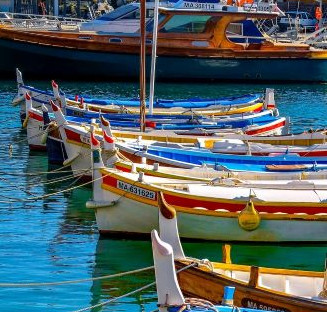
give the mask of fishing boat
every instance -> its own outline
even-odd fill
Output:
[[[315,144],[307,147],[299,146],[272,145],[266,143],[248,142],[241,140],[226,139],[222,139],[222,140],[215,142],[213,147],[210,151],[224,154],[243,155],[247,154],[257,156],[269,156],[281,154],[294,154],[305,157],[318,156],[327,156],[327,144]]]
[[[259,1],[258,5],[247,8],[224,5],[219,9],[212,9],[208,7],[197,9],[175,8],[160,8],[157,48],[157,65],[156,78],[161,79],[197,79],[239,80],[304,81],[319,82],[327,80],[327,55],[326,51],[312,48],[308,45],[292,43],[277,43],[268,38],[259,43],[236,43],[229,40],[226,35],[226,30],[230,24],[250,19],[272,19],[277,17],[279,13],[273,11],[275,6],[268,6],[265,11],[261,10],[264,3]],[[134,79],[139,77],[139,50],[140,42],[138,33],[75,32],[22,30],[7,28],[0,28],[0,47],[3,55],[0,67],[1,75],[10,75],[17,66],[31,76],[47,74],[52,77],[79,78],[85,77],[97,79],[103,78],[116,79]],[[152,19],[147,25],[148,40],[147,53],[148,64],[150,64],[153,23]],[[24,57],[20,57],[23,50]],[[61,66],[53,66],[54,63]]]
[[[72,160],[71,164],[73,171],[81,169],[90,168],[90,127],[85,124],[73,124],[68,122],[59,107],[52,102],[53,109],[59,131],[67,153],[69,161]],[[181,142],[186,138],[176,138],[176,134],[167,132],[158,139],[167,142]],[[110,124],[101,117],[101,127],[106,129],[110,134],[115,135],[111,131]],[[256,127],[264,128],[264,125],[253,125],[245,129],[246,131],[250,131]],[[99,138],[102,142],[104,138],[101,138],[102,130],[98,131]],[[132,143],[135,140],[128,139],[128,135],[123,139]],[[123,146],[122,151],[124,155],[126,149],[124,143],[122,142]],[[201,140],[202,144],[206,145],[206,140],[205,138]],[[186,139],[184,145],[192,141]],[[207,140],[211,142],[214,138],[209,137]],[[154,133],[152,133],[153,139],[157,139]],[[120,143],[116,142],[116,146],[120,148]],[[138,157],[138,151],[134,151],[137,153],[134,157]],[[269,128],[269,122],[266,126]],[[142,133],[138,132],[140,136]],[[174,143],[171,145],[175,147]],[[154,144],[153,140],[151,143]]]
[[[50,110],[50,100],[59,102],[67,115],[82,116],[92,112],[113,113],[121,112],[124,113],[136,113],[135,109],[139,107],[140,103],[140,99],[101,99],[78,96],[70,97],[66,98],[65,94],[60,90],[56,82],[52,80],[52,92],[38,89],[24,84],[22,77],[22,73],[16,68],[17,94],[12,101],[12,106],[20,105],[21,120],[25,118],[25,94],[28,93],[32,98],[36,109],[44,105]],[[209,110],[215,114],[215,109],[218,116],[221,112],[225,111],[227,115],[257,111],[261,111],[263,107],[271,109],[275,107],[273,89],[267,89],[266,92],[265,104],[269,100],[269,104],[264,105],[260,95],[258,94],[247,94],[235,96],[212,99],[205,99],[197,98],[182,100],[155,99],[154,106],[158,111],[154,111],[155,114],[163,115],[164,113],[169,114],[174,114],[174,112],[183,110],[183,114],[187,114],[187,110],[193,110],[193,114],[200,114],[196,111],[203,110]],[[125,119],[128,116],[124,115]]]
[[[261,180],[267,181],[271,180],[275,181],[278,180],[299,181],[323,179],[327,179],[327,170],[313,171],[288,171],[282,172],[278,171],[264,172],[236,171],[216,170],[205,165],[188,169],[174,167],[162,166],[157,163],[152,165],[145,163],[136,163],[126,159],[120,159],[112,165],[119,170],[127,172],[142,172],[146,175],[157,177],[181,180],[196,181],[203,181],[208,183],[212,183],[212,181],[216,181],[223,180],[227,183],[233,184],[238,183]],[[103,148],[106,149],[106,141]]]
[[[233,264],[230,255],[230,245],[223,245],[223,262],[211,262],[209,259],[201,260],[186,257],[180,242],[177,225],[176,212],[172,207],[165,205],[160,205],[159,218],[160,237],[167,244],[172,247],[172,253],[174,254],[176,270],[186,269],[177,274],[178,282],[183,293],[192,296],[196,297],[216,303],[220,301],[226,286],[231,286],[235,287],[235,292],[233,304],[241,307],[250,308],[260,308],[266,311],[304,312],[317,311],[327,311],[327,272],[319,272],[288,269],[281,269]],[[192,263],[198,264],[189,268]],[[152,240],[154,235],[156,233],[152,233]]]
[[[147,176],[142,173],[129,173],[105,167],[100,154],[100,143],[92,133],[91,140],[93,151],[93,199],[87,202],[87,207],[94,209],[99,232],[104,235],[118,235],[135,237],[149,234],[152,228],[157,226],[157,208],[162,202],[173,206],[178,213],[181,237],[208,240],[238,241],[281,242],[301,241],[306,242],[326,242],[327,218],[326,206],[327,190],[326,180],[315,181],[269,181],[246,183],[238,181],[229,181],[217,180],[210,183],[199,181],[189,181]]]
[[[327,157],[316,157],[312,156],[306,157],[295,154],[288,153],[265,156],[238,155],[214,153],[205,148],[197,147],[189,147],[181,145],[171,145],[163,143],[137,142],[117,142],[117,146],[122,154],[134,162],[141,162],[141,158],[146,158],[148,164],[157,163],[168,166],[187,168],[199,167],[205,164],[206,165],[216,169],[221,169],[235,171],[258,171],[262,172],[275,171],[316,171],[322,169],[326,169]]]
[[[160,312],[185,311],[190,312],[195,311],[209,310],[225,312],[231,312],[235,311],[244,312],[263,312],[263,310],[236,307],[234,304],[234,297],[235,287],[225,287],[223,296],[219,300],[223,302],[219,305],[215,305],[209,301],[201,299],[197,297],[191,298],[185,298],[183,295],[178,283],[177,278],[179,271],[176,272],[174,264],[174,255],[172,247],[165,242],[161,240],[156,230],[153,230],[151,234],[152,247],[154,264],[158,299],[158,309]],[[187,269],[186,266],[183,270]]]

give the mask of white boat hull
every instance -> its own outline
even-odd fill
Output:
[[[308,242],[322,242],[326,241],[327,226],[327,221],[289,220],[281,220],[277,219],[273,220],[262,219],[259,228],[253,231],[244,231],[238,224],[237,218],[229,217],[216,217],[190,213],[177,212],[180,237],[187,238],[205,240],[257,242],[295,242],[299,241]],[[133,236],[136,234],[149,234],[151,230],[158,227],[158,208],[154,206],[138,202],[125,197],[121,197],[106,190],[103,200],[108,203],[116,202],[109,207],[103,207],[96,209],[96,219],[98,227],[100,233],[105,235],[122,234]]]

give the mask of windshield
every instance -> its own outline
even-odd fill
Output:
[[[133,5],[124,5],[126,6],[122,6],[107,14],[105,14],[98,18],[96,19],[101,20],[110,21],[115,20],[121,18],[130,13],[134,11],[138,10],[138,7]]]
[[[211,17],[212,16],[194,15],[190,16],[184,15],[174,15],[164,26],[164,27],[159,30],[159,32],[174,33],[201,33],[204,31],[206,23]]]

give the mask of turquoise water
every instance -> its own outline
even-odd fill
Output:
[[[150,241],[139,241],[104,239],[99,237],[93,212],[85,208],[85,201],[91,197],[91,189],[79,188],[68,192],[60,193],[60,191],[71,186],[74,180],[50,183],[58,174],[46,174],[49,170],[46,155],[39,153],[30,153],[26,141],[26,136],[20,125],[17,108],[13,108],[10,103],[16,91],[15,83],[3,81],[0,85],[0,155],[0,283],[29,283],[54,282],[90,278],[121,272],[152,265],[152,257]],[[0,288],[0,311],[24,312],[53,311],[73,311],[94,305],[114,297],[119,296],[153,281],[154,277],[152,271],[112,280],[88,282],[58,286],[14,288]],[[292,130],[295,131],[326,126],[327,104],[327,85],[289,85],[266,85],[276,89],[276,99],[281,115],[292,117]],[[233,262],[266,266],[297,268],[309,270],[323,270],[327,245],[286,246],[234,244],[232,251]],[[252,92],[262,92],[266,86],[262,85],[200,84],[161,84],[157,85],[156,95],[162,98],[215,97]],[[67,93],[103,97],[137,97],[138,85],[131,83],[78,83],[66,82],[61,84]],[[152,288],[139,294],[120,300],[116,303],[102,308],[95,308],[90,311],[150,311],[154,309],[156,300],[155,289]],[[221,244],[215,242],[197,243],[183,242],[186,255],[217,260],[221,259]],[[46,89],[50,84],[46,82],[34,81],[29,84]],[[48,197],[32,201],[27,199],[54,193],[58,193]],[[12,143],[12,153],[11,157],[8,148]]]

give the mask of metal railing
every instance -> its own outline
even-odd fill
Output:
[[[72,27],[72,28],[76,27],[77,28],[80,23],[87,21],[88,20],[75,18],[65,17],[61,17],[49,15],[26,14],[20,13],[16,13],[0,12],[0,20],[0,25],[5,26],[20,28],[30,28],[53,29],[57,29],[63,26]]]

